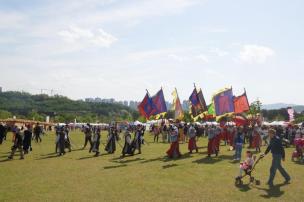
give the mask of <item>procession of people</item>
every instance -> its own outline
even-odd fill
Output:
[[[233,156],[235,161],[241,162],[243,149],[247,143],[249,148],[260,154],[264,139],[264,144],[267,148],[264,153],[261,153],[262,158],[271,151],[273,156],[273,159],[268,182],[269,186],[273,186],[273,181],[276,171],[279,170],[285,179],[285,183],[289,183],[291,178],[287,172],[281,165],[281,161],[285,159],[284,147],[289,147],[293,145],[296,147],[297,158],[301,161],[304,161],[303,155],[304,137],[304,127],[294,126],[290,125],[286,127],[277,126],[271,127],[262,126],[257,124],[253,126],[217,125],[200,125],[193,123],[169,122],[168,124],[152,125],[149,128],[157,143],[159,138],[155,138],[156,127],[158,135],[169,137],[162,140],[170,144],[169,148],[166,152],[168,158],[177,159],[183,156],[180,150],[180,146],[186,143],[188,151],[191,155],[194,150],[197,154],[199,150],[197,143],[200,136],[198,131],[202,131],[202,135],[208,140],[207,145],[207,158],[211,158],[215,157],[220,158],[220,150],[223,146],[234,152]],[[116,153],[117,145],[121,146],[121,158],[134,155],[136,151],[140,155],[142,152],[142,145],[145,144],[144,135],[147,129],[145,125],[128,125],[121,129],[116,123],[112,123],[105,129],[107,132],[107,137],[101,138],[102,127],[94,126],[88,123],[81,128],[85,141],[82,149],[85,149],[89,142],[89,153],[94,152],[97,158],[102,151],[99,149],[101,143],[105,146],[104,151],[110,154]],[[20,152],[20,159],[24,159],[24,155],[32,151],[32,140],[40,144],[42,130],[38,129],[39,125],[38,122],[35,126],[27,125],[21,127],[13,126],[10,129],[13,134],[13,145],[11,148],[11,152],[8,158],[13,159],[16,152]],[[65,155],[66,151],[73,152],[72,148],[76,149],[72,142],[70,135],[70,129],[69,125],[58,126],[58,124],[55,128],[55,151],[58,156]],[[7,126],[1,123],[0,130],[1,144],[4,140],[4,133],[7,133]],[[241,163],[242,167],[246,164]]]

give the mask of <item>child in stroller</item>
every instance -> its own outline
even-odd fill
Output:
[[[257,184],[255,185],[260,185],[260,181],[255,179],[252,175],[252,173],[255,167],[258,163],[262,156],[260,156],[257,160],[255,155],[254,157],[251,151],[247,151],[246,154],[246,159],[244,162],[240,163],[240,174],[235,179],[235,185],[242,185],[243,183],[242,179],[247,176],[251,177],[250,178],[250,183],[254,182]],[[245,174],[242,173],[244,172]]]
[[[301,136],[297,136],[294,140],[294,144],[296,148],[297,149],[293,152],[292,157],[292,161],[295,161],[295,157],[296,158],[301,161],[303,162],[304,160],[303,156],[304,142],[304,138],[301,138]]]

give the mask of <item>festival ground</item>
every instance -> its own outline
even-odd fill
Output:
[[[271,162],[271,155],[269,155],[258,164],[254,176],[261,181],[261,186],[247,185],[249,178],[244,179],[244,185],[240,187],[235,187],[234,178],[239,172],[239,164],[232,162],[233,152],[228,151],[228,147],[222,145],[219,157],[208,159],[206,152],[207,138],[201,138],[198,143],[200,149],[198,154],[187,154],[187,144],[181,144],[182,158],[177,160],[170,160],[165,157],[165,152],[170,145],[161,143],[152,143],[152,136],[146,133],[145,138],[150,142],[142,147],[142,154],[120,159],[121,148],[117,145],[117,152],[113,155],[108,155],[103,151],[101,156],[95,157],[86,150],[79,150],[84,140],[84,135],[79,132],[71,132],[74,150],[62,157],[58,157],[53,153],[55,149],[55,133],[50,133],[43,137],[42,143],[32,143],[33,151],[22,160],[16,155],[14,160],[6,161],[11,145],[11,133],[8,138],[0,148],[0,201],[242,201],[301,201],[303,197],[302,191],[304,183],[303,179],[304,167],[290,160],[293,148],[286,149],[286,160],[283,164],[292,177],[291,185],[281,185],[284,180],[280,175],[275,179],[276,186],[270,189],[266,184]],[[102,132],[102,142],[105,142],[106,133]],[[262,151],[266,150],[263,146]]]

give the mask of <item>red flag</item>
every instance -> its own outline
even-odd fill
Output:
[[[246,93],[243,94],[243,95],[236,97],[235,96],[233,101],[234,103],[234,110],[235,110],[234,112],[238,114],[249,111],[250,109],[249,103],[247,97]]]

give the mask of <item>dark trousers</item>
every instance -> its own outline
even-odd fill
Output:
[[[92,147],[92,143],[91,136],[85,136],[85,142],[83,148],[85,148],[86,147],[88,142],[90,143],[90,147]]]
[[[288,174],[282,166],[281,164],[282,156],[282,155],[273,154],[272,167],[271,165],[270,172],[270,176],[268,182],[268,184],[272,185],[273,183],[274,178],[276,174],[276,171],[279,170],[279,171],[285,179],[287,181],[291,180],[290,179],[290,176]]]
[[[39,139],[40,143],[42,140],[40,136],[40,134],[35,134],[35,139],[37,143]]]
[[[20,154],[20,158],[24,158],[24,155],[22,145],[17,145],[19,146],[13,146],[11,153],[11,156],[10,154],[9,158],[13,158],[14,155],[17,149],[19,150]]]
[[[159,138],[159,134],[155,135],[154,136],[154,143],[155,141],[158,142]]]
[[[4,134],[0,134],[0,144],[2,144],[4,139]]]

